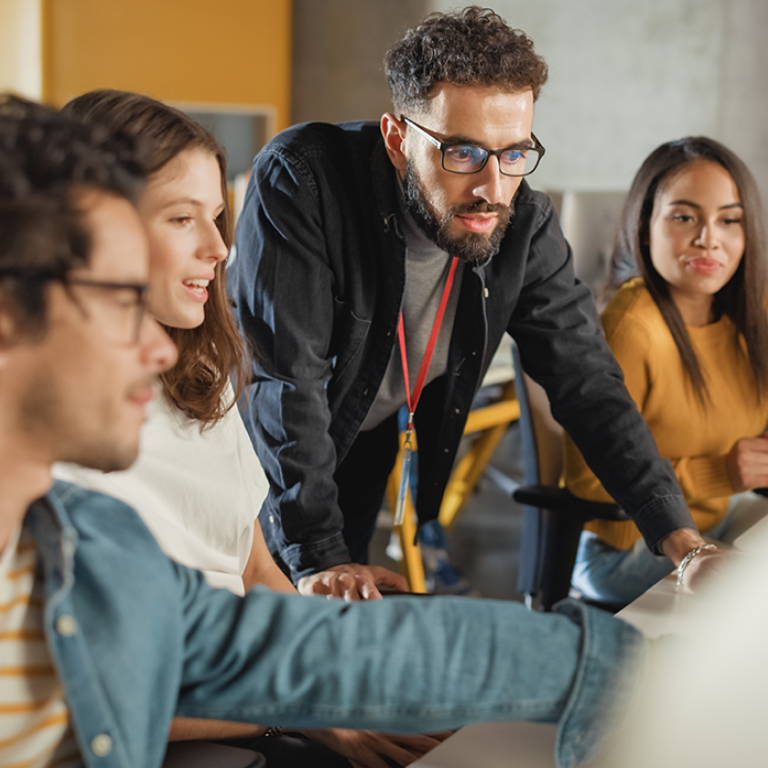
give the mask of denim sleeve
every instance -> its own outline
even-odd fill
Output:
[[[551,614],[532,613],[518,603],[466,598],[389,598],[382,601],[346,604],[338,600],[271,593],[258,587],[243,599],[210,589],[196,580],[196,575],[179,567],[181,579],[191,579],[185,588],[185,657],[177,715],[304,727],[343,727],[405,733],[430,732],[477,722],[524,720],[559,723],[557,765],[570,768],[580,756],[592,754],[607,727],[606,713],[618,711],[644,647],[640,634],[628,625],[592,608],[577,606]]]
[[[574,277],[571,251],[563,236],[554,211],[533,200],[528,205],[539,206],[537,225],[530,228],[525,282],[508,330],[517,342],[525,371],[546,390],[554,417],[572,438],[592,470],[609,493],[636,523],[650,549],[660,555],[659,544],[669,533],[681,528],[696,529],[670,462],[661,458],[649,428],[626,390],[622,372],[608,346],[589,289]]]
[[[334,276],[327,260],[326,239],[317,199],[318,189],[305,163],[278,144],[257,155],[238,227],[237,254],[228,279],[240,325],[252,351],[251,387],[241,410],[247,429],[271,486],[259,518],[272,553],[277,553],[289,567],[294,583],[304,576],[350,560],[341,534],[343,523],[333,476],[336,465],[336,450],[329,432],[331,417],[326,389],[332,376],[331,341],[334,331]]]
[[[581,628],[580,662],[574,678],[572,688],[559,723],[555,746],[556,763],[559,768],[570,768],[595,757],[604,738],[627,710],[639,671],[646,657],[645,642],[638,630],[602,611],[591,609],[579,602],[568,600],[558,604],[554,611],[567,617]]]

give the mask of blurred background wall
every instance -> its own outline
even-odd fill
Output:
[[[550,79],[536,107],[535,131],[547,148],[547,155],[535,177],[534,186],[546,189],[625,190],[644,157],[659,143],[686,135],[705,134],[727,143],[750,165],[768,199],[768,44],[768,4],[763,0],[538,0],[495,0],[489,4],[513,26],[525,30],[550,65]],[[390,107],[380,62],[385,51],[407,28],[429,12],[454,10],[461,4],[431,0],[294,0],[294,35],[292,112],[294,121],[317,119],[334,121],[358,118],[376,119]]]
[[[432,10],[451,10],[461,4],[433,0],[207,0],[0,0],[0,85],[58,104],[85,90],[103,86],[139,90],[173,102],[266,108],[274,116],[268,132],[304,120],[376,119],[390,106],[380,62],[385,51],[404,31]],[[760,0],[493,0],[492,6],[514,26],[524,29],[550,64],[551,77],[536,108],[535,129],[548,150],[534,185],[548,190],[625,190],[642,159],[660,142],[690,134],[706,134],[725,142],[747,161],[768,198],[768,144],[764,137],[768,123],[768,2]]]
[[[260,107],[274,114],[274,127],[278,130],[290,124],[291,60],[291,0],[53,0],[0,0],[0,85],[60,106],[79,93],[102,87],[139,91],[169,102]],[[28,59],[28,47],[37,41],[41,75],[37,93],[22,76],[5,68],[5,59]],[[37,29],[29,19],[37,17]]]

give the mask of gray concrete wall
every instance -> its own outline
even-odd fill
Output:
[[[538,0],[534,4],[517,0],[496,0],[493,7],[512,25],[526,30],[550,65],[551,75],[536,110],[535,129],[549,152],[536,177],[536,184],[547,189],[626,189],[643,158],[661,142],[688,135],[705,134],[728,144],[748,163],[768,195],[768,155],[763,142],[768,108],[768,48],[763,40],[768,29],[768,5],[762,0],[621,0]],[[440,11],[454,7],[451,3],[438,2]]]
[[[387,49],[432,10],[432,0],[294,0],[294,27],[292,118],[294,123],[316,120],[332,122],[361,119],[378,120],[383,113],[391,109],[389,91],[383,74],[382,59]]]
[[[548,189],[625,190],[644,157],[661,142],[691,134],[707,134],[729,145],[749,164],[768,199],[768,68],[768,3],[761,0],[572,0],[495,0],[491,5],[514,26],[526,30],[550,65],[551,77],[536,108],[535,129],[548,151],[533,185]],[[381,57],[393,41],[431,10],[452,10],[460,3],[433,0],[294,0],[294,121],[316,119],[333,121],[361,118],[377,119],[390,105],[381,67]]]

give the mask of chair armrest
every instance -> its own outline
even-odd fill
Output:
[[[566,513],[580,516],[585,520],[598,519],[613,521],[626,521],[632,519],[616,504],[590,501],[579,498],[566,489],[555,486],[541,485],[519,487],[513,492],[512,496],[518,503],[553,511]]]

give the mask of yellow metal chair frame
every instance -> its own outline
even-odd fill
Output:
[[[498,400],[492,404],[470,411],[464,430],[465,435],[480,433],[470,448],[454,469],[445,492],[439,515],[439,521],[446,528],[452,527],[479,480],[498,443],[511,422],[519,419],[520,407],[517,400],[514,380],[506,383]],[[399,538],[402,553],[401,570],[408,581],[411,591],[422,593],[426,592],[423,564],[419,546],[415,539],[417,525],[414,505],[410,492],[406,499],[402,526],[393,526]],[[387,499],[394,518],[400,481],[405,432],[400,434],[400,450],[387,484]]]

